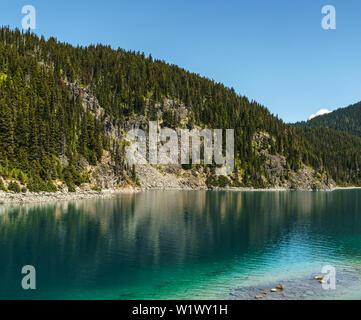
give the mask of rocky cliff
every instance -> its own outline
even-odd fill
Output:
[[[104,151],[101,161],[95,166],[89,165],[85,160],[79,161],[79,169],[87,171],[90,178],[90,183],[81,185],[82,189],[90,189],[93,185],[103,189],[116,189],[131,186],[146,189],[201,189],[238,188],[247,187],[235,168],[235,172],[229,177],[224,176],[216,177],[211,167],[204,165],[154,165],[146,164],[129,167],[126,163],[122,162],[124,170],[118,171],[119,164],[110,151]],[[261,178],[266,188],[278,188],[294,190],[330,190],[336,186],[335,182],[323,173],[319,173],[310,167],[304,165],[296,171],[291,169],[284,156],[279,154],[271,153],[271,143],[272,137],[266,132],[258,132],[253,139],[253,147],[255,151],[264,162],[265,170]],[[147,106],[144,115],[136,115],[129,117],[120,125],[116,124],[108,117],[96,98],[91,94],[90,90],[73,83],[66,82],[66,86],[71,94],[81,98],[83,108],[102,121],[104,134],[108,137],[111,142],[120,141],[128,144],[125,132],[131,129],[139,129],[147,130],[149,121],[149,110]],[[163,125],[171,125],[175,122],[178,127],[187,127],[192,119],[192,114],[185,105],[174,100],[165,99],[163,103],[156,105],[159,128]],[[65,164],[68,160],[63,156],[62,160]],[[125,155],[123,150],[122,157],[124,162]]]

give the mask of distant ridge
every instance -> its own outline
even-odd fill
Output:
[[[333,129],[346,132],[361,137],[361,102],[357,103],[344,108],[340,108],[330,113],[318,116],[308,121],[304,122],[299,122],[295,124],[300,126],[315,127],[320,127]]]

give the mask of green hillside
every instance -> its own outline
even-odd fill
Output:
[[[345,108],[340,108],[328,114],[318,116],[306,122],[300,122],[296,125],[311,127],[318,127],[329,128],[341,131],[344,131],[357,136],[361,137],[361,101]]]
[[[130,52],[101,45],[85,47],[74,47],[51,38],[47,40],[28,33],[2,28],[0,32],[0,175],[5,179],[15,179],[32,191],[56,191],[55,180],[65,181],[71,191],[76,186],[89,181],[89,177],[79,164],[83,162],[94,166],[98,165],[105,152],[109,154],[116,164],[113,171],[120,176],[126,175],[135,180],[124,162],[124,147],[120,136],[115,138],[106,133],[110,125],[124,131],[128,122],[142,116],[148,120],[162,120],[164,125],[177,128],[177,110],[170,109],[159,116],[159,106],[169,99],[185,106],[189,113],[185,127],[235,128],[235,140],[236,169],[233,183],[237,186],[269,187],[270,183],[265,170],[265,157],[254,149],[253,139],[256,133],[266,132],[272,136],[268,146],[271,154],[284,156],[287,162],[287,170],[297,171],[304,165],[310,166],[320,173],[329,175],[339,183],[361,184],[358,168],[361,163],[360,153],[355,148],[361,146],[361,139],[352,137],[353,145],[347,141],[350,137],[342,134],[316,129],[299,129],[285,123],[272,115],[265,107],[236,94],[234,90],[213,81],[138,52]],[[69,84],[85,89],[96,98],[104,113],[98,116],[83,107],[83,97],[72,93],[69,89]]]

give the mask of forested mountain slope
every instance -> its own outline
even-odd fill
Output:
[[[327,164],[328,171],[338,184],[352,185],[354,183],[360,184],[359,179],[360,173],[361,139],[361,103],[360,102],[344,108],[340,108],[330,113],[318,116],[306,122],[299,122],[295,124],[297,133],[302,136],[308,141],[312,151],[316,154],[319,153],[322,163]]]
[[[360,173],[361,145],[361,138],[344,132],[326,128],[308,127],[297,127],[296,132],[306,140],[310,149],[308,150],[312,153],[317,154],[317,163],[321,163],[326,168],[329,175],[331,177],[335,180],[338,185],[342,186],[361,185]]]
[[[344,131],[357,136],[361,137],[361,101],[345,108],[340,108],[330,113],[324,115],[318,116],[306,122],[301,122],[295,124],[301,126],[314,127],[318,127],[329,128],[341,131]]]
[[[0,189],[17,190],[19,184],[24,191],[55,191],[64,183],[72,192],[77,186],[98,187],[116,187],[136,183],[145,186],[144,171],[128,168],[124,158],[124,132],[133,127],[146,129],[149,120],[157,120],[162,127],[207,128],[235,129],[235,145],[236,169],[230,177],[215,177],[214,172],[215,165],[203,166],[197,165],[174,168],[160,168],[150,179],[161,172],[164,176],[185,178],[179,184],[203,185],[207,187],[222,186],[243,186],[264,187],[281,186],[293,188],[319,188],[328,187],[328,181],[335,180],[340,184],[361,184],[361,178],[359,172],[360,154],[351,152],[349,144],[345,144],[346,151],[341,155],[337,149],[328,145],[337,146],[343,137],[327,133],[328,142],[320,143],[317,130],[302,131],[274,117],[265,107],[236,94],[234,90],[173,65],[145,56],[141,53],[114,50],[108,46],[74,47],[51,38],[47,40],[28,33],[2,28],[0,32],[0,177]],[[361,145],[360,140],[354,142]]]

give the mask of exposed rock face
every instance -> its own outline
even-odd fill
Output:
[[[81,87],[77,84],[68,82],[64,82],[65,85],[70,93],[75,96],[78,97],[80,96],[82,100],[82,104],[85,110],[89,111],[89,112],[97,118],[99,118],[105,114],[105,110],[101,107],[96,97],[95,97],[90,93],[88,89]]]
[[[304,166],[296,172],[290,172],[289,180],[289,184],[288,184],[291,189],[299,190],[330,190],[336,187],[336,183],[332,179],[328,179],[325,174],[319,174],[314,171],[311,167]]]
[[[103,156],[101,160],[97,166],[88,166],[87,168],[90,173],[90,178],[91,182],[102,189],[116,189],[122,186],[123,181],[121,176],[116,174],[114,165],[108,152],[104,152]]]
[[[155,167],[148,164],[144,165],[136,165],[136,175],[141,185],[145,189],[161,189],[165,190],[178,189],[192,190],[199,189],[207,189],[205,182],[206,178],[204,174],[197,172],[197,176],[193,174],[188,170],[186,171],[182,169],[180,165],[159,166]]]
[[[101,106],[97,98],[86,88],[84,88],[76,84],[68,82],[63,82],[69,91],[72,96],[79,97],[80,95],[81,99],[82,105],[85,111],[89,111],[95,118],[102,121],[103,125],[103,129],[107,136],[113,139],[117,139],[121,134],[121,128],[117,125],[111,121],[110,117],[105,114],[105,110]]]
[[[205,182],[206,178],[204,174],[195,173],[188,170],[183,170],[181,166],[152,166],[148,164],[146,165],[135,165],[135,172],[139,185],[145,189],[202,189],[206,188]],[[83,108],[103,123],[103,130],[106,136],[114,141],[127,141],[125,133],[132,129],[137,129],[148,130],[149,124],[149,119],[144,115],[134,115],[130,117],[119,126],[113,123],[99,103],[89,90],[73,83],[64,82],[70,93],[76,97],[80,96]],[[119,174],[116,169],[116,164],[108,152],[105,151],[101,160],[97,166],[92,166],[85,162],[79,164],[79,168],[87,170],[90,175],[91,183],[103,189],[115,189],[123,187],[132,183],[129,172]],[[160,119],[159,126],[163,121],[162,117],[165,112],[170,112],[177,124],[184,127],[188,120],[189,113],[184,104],[178,103],[175,100],[165,99],[163,103],[156,104],[157,116]],[[69,163],[65,156],[61,156],[61,160],[63,164]],[[90,187],[84,185],[83,188]],[[146,107],[145,114],[148,111]]]
[[[287,163],[286,159],[283,155],[271,154],[270,151],[270,140],[273,139],[268,133],[260,132],[254,136],[254,141],[257,152],[265,158],[265,170],[267,177],[271,182],[269,187],[278,187],[296,190],[330,190],[337,186],[336,184],[332,179],[327,177],[325,173],[317,173],[313,168],[303,165],[296,171],[289,169]]]
[[[101,160],[97,166],[91,166],[82,160],[78,168],[87,170],[90,176],[90,183],[104,189],[117,189],[129,185],[135,186],[135,180],[138,186],[144,189],[207,189],[207,179],[211,174],[208,166],[191,166],[185,169],[180,165],[137,165],[132,168],[124,164],[126,170],[117,171],[117,164],[109,152],[105,151]],[[265,132],[258,132],[253,139],[253,147],[255,151],[264,161],[264,174],[261,178],[269,188],[284,189],[323,190],[329,190],[336,186],[333,180],[327,178],[325,174],[317,173],[311,168],[303,165],[296,171],[291,170],[285,156],[271,153],[271,143],[275,139]],[[120,124],[116,124],[108,117],[96,98],[88,89],[73,83],[64,82],[70,93],[76,97],[80,97],[84,109],[88,111],[102,123],[105,135],[112,141],[122,141],[128,144],[125,133],[132,129],[141,129],[147,132],[149,125],[150,104],[146,102],[144,114],[131,116]],[[178,128],[193,127],[192,114],[185,105],[174,100],[164,99],[163,103],[157,103],[154,107],[157,113],[158,123],[158,131],[162,124],[176,123]],[[224,184],[231,186],[233,178],[222,177]],[[65,166],[68,162],[64,154],[59,158]],[[242,186],[242,180],[238,177],[238,183]],[[124,152],[121,157],[125,158]],[[213,181],[217,181],[216,177]],[[82,186],[88,188],[90,186]]]

